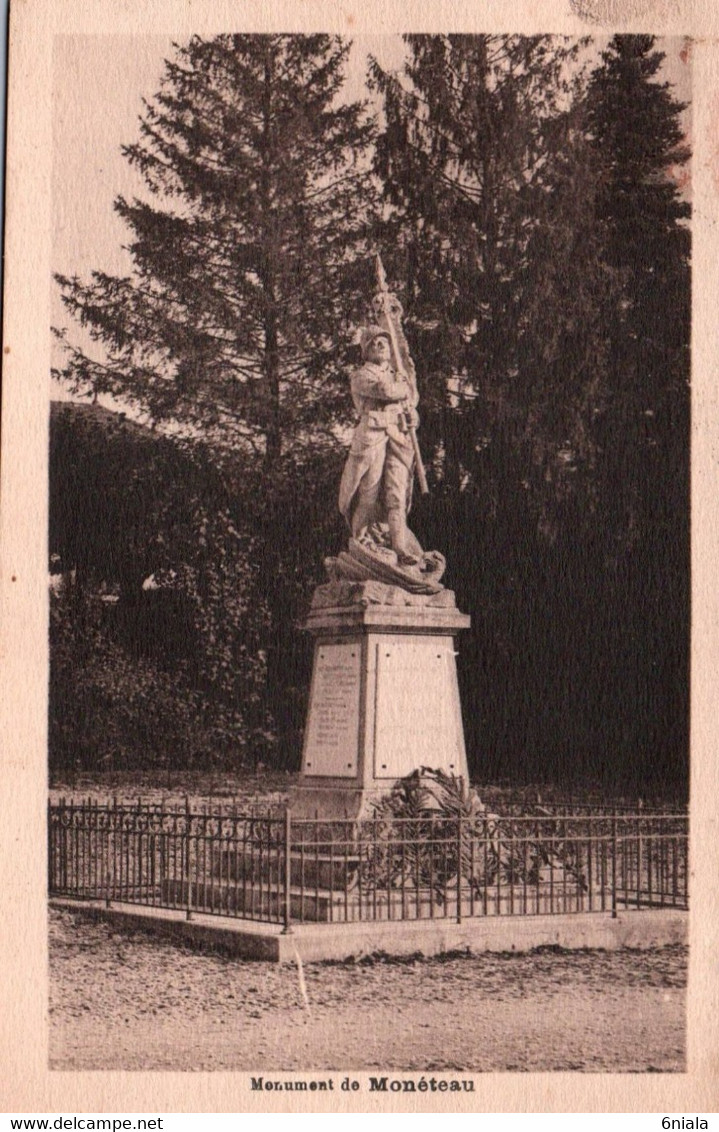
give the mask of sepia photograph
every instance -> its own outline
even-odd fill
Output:
[[[243,1104],[362,1109],[392,1101],[479,1110],[492,1075],[599,1075],[596,1098],[614,1073],[681,1083],[693,1069],[686,985],[694,951],[696,751],[692,617],[697,470],[696,335],[696,44],[690,29],[613,26],[571,3],[575,31],[462,26],[455,30],[355,27],[206,26],[186,11],[174,30],[59,27],[49,37],[43,235],[34,330],[49,364],[32,375],[39,413],[19,431],[6,402],[2,449],[32,436],[43,504],[32,520],[40,583],[34,589],[39,701],[31,826],[41,848],[30,884],[44,962],[42,1074],[241,1074]]]

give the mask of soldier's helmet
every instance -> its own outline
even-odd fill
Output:
[[[371,325],[362,329],[360,337],[360,342],[362,358],[365,359],[369,348],[372,342],[379,337],[383,337],[390,341],[390,335],[385,329],[377,325]]]

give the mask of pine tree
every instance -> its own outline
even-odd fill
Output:
[[[145,410],[154,422],[172,421],[262,458],[270,468],[286,454],[326,439],[348,399],[337,367],[353,293],[347,284],[367,218],[369,179],[363,155],[374,131],[362,105],[339,103],[349,45],[336,37],[223,35],[208,41],[195,37],[167,64],[159,94],[145,105],[140,141],[123,148],[128,161],[142,172],[152,202],[117,198],[115,208],[129,228],[134,274],[120,279],[94,272],[90,283],[58,276],[67,308],[105,349],[94,356],[71,347],[67,367],[57,375],[85,391],[109,392]]]
[[[598,477],[605,552],[609,567],[603,599],[606,618],[616,624],[616,675],[622,702],[614,711],[618,744],[625,746],[634,760],[647,759],[654,777],[680,778],[686,767],[688,727],[690,243],[690,207],[680,188],[689,155],[682,118],[684,107],[660,75],[664,56],[650,35],[626,35],[613,38],[593,75],[587,93],[587,134],[592,149],[597,187],[597,218],[607,262],[618,275],[619,299],[606,313],[606,337],[609,349],[608,394],[596,426],[599,445]]]
[[[384,179],[388,209],[385,244],[396,249],[391,275],[408,280],[403,297],[421,390],[421,442],[436,484],[420,516],[433,529],[425,541],[447,547],[451,579],[461,602],[478,611],[472,638],[464,643],[463,699],[469,745],[483,775],[563,776],[581,772],[575,752],[589,747],[584,720],[585,659],[592,646],[584,641],[586,595],[592,593],[594,561],[588,551],[594,531],[597,444],[593,425],[605,399],[607,359],[603,314],[614,298],[615,269],[606,262],[595,218],[595,178],[582,120],[582,45],[548,37],[488,36],[411,36],[406,74],[396,78],[374,67],[373,80],[383,95],[386,125],[378,140],[378,171]]]
[[[673,96],[669,82],[655,81],[666,55],[655,49],[655,38],[647,35],[616,35],[602,55],[602,65],[594,71],[587,93],[587,129],[596,154],[599,185],[597,216],[606,226],[608,254],[617,266],[631,270],[628,280],[636,296],[649,286],[647,275],[653,275],[670,254],[677,254],[672,245],[678,244],[684,256],[689,251],[682,222],[690,216],[690,205],[681,196],[678,175],[690,156],[680,116],[687,107]]]
[[[377,165],[391,210],[384,239],[395,247],[396,275],[406,277],[405,310],[424,382],[423,438],[434,451],[434,469],[442,484],[456,494],[461,486],[485,499],[495,513],[502,493],[507,511],[519,516],[530,507],[534,523],[555,532],[558,508],[587,481],[593,456],[589,423],[601,389],[603,347],[598,313],[611,276],[599,262],[593,231],[593,192],[585,145],[578,129],[570,71],[579,47],[547,37],[483,36],[407,36],[411,57],[402,80],[373,68],[373,81],[384,97],[386,126],[378,141]]]
[[[597,185],[597,220],[602,229],[607,261],[621,276],[621,301],[608,328],[612,349],[612,371],[619,383],[614,390],[616,406],[633,422],[633,440],[642,448],[652,441],[651,417],[661,416],[666,397],[686,397],[688,371],[689,313],[689,202],[682,197],[678,181],[689,154],[680,117],[685,107],[673,97],[668,83],[655,81],[665,56],[654,48],[654,38],[644,36],[616,36],[602,56],[602,65],[594,72],[587,96],[587,130],[594,155]]]

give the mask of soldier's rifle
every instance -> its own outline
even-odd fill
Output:
[[[376,268],[378,287],[378,293],[375,299],[375,308],[378,318],[388,332],[395,369],[399,378],[404,381],[412,392],[416,392],[404,362],[400,344],[404,347],[404,353],[409,360],[409,348],[400,322],[401,306],[395,295],[389,290],[381,257],[376,254]],[[429,490],[426,475],[415,428],[408,417],[407,428],[414,455],[414,468],[421,494],[428,494]]]

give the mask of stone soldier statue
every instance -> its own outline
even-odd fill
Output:
[[[351,380],[352,399],[360,419],[355,430],[340,485],[339,506],[355,540],[381,541],[381,525],[386,525],[390,545],[399,566],[411,567],[421,563],[423,550],[407,525],[407,514],[411,503],[415,456],[411,432],[419,423],[416,409],[418,398],[414,368],[410,363],[401,381],[393,368],[390,332],[378,325],[365,327],[361,334],[362,364],[353,374]]]

